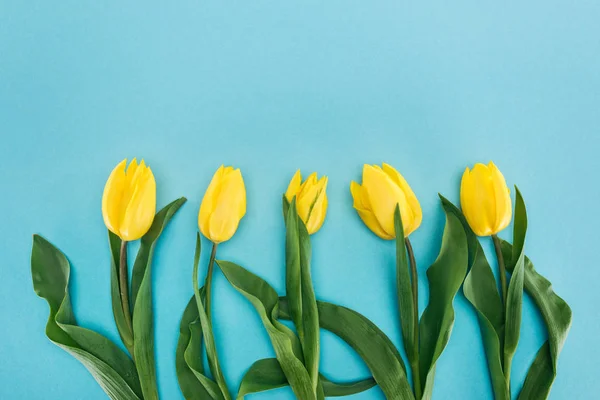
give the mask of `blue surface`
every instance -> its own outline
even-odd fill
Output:
[[[526,199],[530,221],[526,252],[573,309],[574,323],[561,357],[552,399],[582,399],[600,391],[597,338],[600,327],[597,252],[600,128],[600,3],[596,1],[440,2],[436,5],[394,1],[216,2],[109,2],[3,0],[0,4],[0,208],[4,211],[1,226],[0,399],[103,399],[105,395],[83,367],[43,335],[49,308],[32,290],[29,261],[32,233],[41,233],[67,254],[73,264],[71,286],[75,312],[80,324],[117,339],[109,298],[109,252],[100,207],[103,186],[113,166],[125,157],[144,157],[157,177],[159,207],[184,194],[190,200],[170,225],[158,248],[153,269],[159,390],[164,399],[181,398],[175,375],[174,356],[180,316],[192,292],[190,279],[199,202],[214,170],[223,162],[242,168],[248,192],[248,212],[234,238],[220,248],[219,257],[238,262],[263,277],[282,293],[284,285],[281,196],[296,168],[328,175],[330,205],[326,223],[313,238],[315,287],[318,297],[353,308],[371,318],[399,345],[394,286],[393,244],[379,239],[365,228],[352,208],[349,181],[360,178],[361,163],[390,162],[403,173],[421,201],[425,221],[412,237],[419,267],[422,312],[426,304],[426,268],[436,257],[444,223],[437,192],[457,201],[460,177],[465,166],[494,159],[510,184],[518,184]],[[435,399],[475,399],[492,398],[476,319],[461,293],[456,300],[456,323],[451,340],[437,367]],[[216,274],[215,328],[224,370],[232,391],[251,362],[273,354],[266,334],[250,305]],[[545,333],[530,301],[526,300],[520,345],[514,363],[513,388],[516,392]],[[323,334],[322,370],[335,379],[364,377],[368,372],[358,358],[329,334]],[[266,399],[293,398],[289,389],[251,397]],[[382,399],[379,388],[352,398]]]

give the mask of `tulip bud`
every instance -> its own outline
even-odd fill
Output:
[[[302,183],[302,179],[300,170],[298,170],[293,177],[285,194],[286,199],[290,202],[296,197],[296,206],[298,214],[306,226],[308,233],[312,234],[318,231],[321,227],[325,219],[327,211],[328,203],[326,192],[328,178],[324,176],[317,180],[317,176],[316,172],[312,174]]]
[[[141,238],[151,227],[156,211],[156,182],[151,170],[143,161],[138,165],[135,157],[126,169],[127,159],[117,165],[108,178],[104,189],[102,201],[102,213],[105,224],[110,231],[117,235],[124,241],[132,241]]]
[[[508,226],[512,217],[512,205],[509,190],[502,174],[492,161],[487,166],[480,163],[476,164],[471,171],[467,166],[462,178],[460,196],[462,212],[474,233],[479,236],[487,236],[496,234]]]
[[[233,236],[237,229],[240,221],[246,212],[246,192],[244,183],[240,169],[234,169],[230,166],[227,167],[221,166],[214,175],[206,191],[201,204],[198,219],[199,228],[203,235],[216,244],[229,240]]]
[[[395,207],[399,205],[405,238],[407,237],[420,226],[422,219],[422,213],[420,205],[412,190],[404,178],[390,165],[383,163],[382,167],[364,164],[363,170],[362,185],[353,181],[350,188],[354,201],[354,206],[363,222],[379,237],[389,240],[395,238],[394,215]]]

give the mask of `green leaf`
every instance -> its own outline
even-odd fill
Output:
[[[311,250],[310,237],[304,224],[300,219],[297,212],[295,198],[289,206],[286,221],[286,293],[290,303],[290,311],[299,336],[302,348],[305,366],[311,379],[313,390],[316,394],[319,377],[319,359],[320,351],[319,328],[319,320],[316,300],[311,278],[310,269]]]
[[[276,292],[267,282],[234,263],[223,261],[216,261],[218,265],[231,285],[239,292],[247,298],[256,309],[271,340],[277,358],[292,389],[298,398],[305,400],[310,400],[316,398],[308,372],[299,358],[294,345],[295,337],[294,333],[276,319],[278,314],[279,300]]]
[[[453,301],[466,275],[468,264],[468,248],[466,236],[460,220],[450,211],[444,208],[446,215],[446,225],[444,230],[440,252],[436,260],[430,267],[427,272],[429,284],[429,303],[423,313],[420,324],[420,358],[421,376],[425,378],[423,393],[423,399],[431,399],[432,395],[436,363],[448,343],[454,322],[454,314]]]
[[[411,283],[411,279],[406,251],[406,246],[399,206],[397,204],[394,213],[394,223],[396,235],[396,274],[397,296],[402,337],[408,359],[414,374],[419,374],[418,366],[419,364],[419,354],[418,343],[415,343],[415,314],[415,305],[413,299],[413,293]]]
[[[142,237],[139,251],[135,261],[132,280],[133,313],[134,348],[135,362],[139,376],[143,395],[145,400],[158,400],[158,393],[156,379],[154,348],[151,272],[151,263],[153,251],[158,238],[173,215],[185,202],[186,198],[180,198],[166,206],[156,215],[149,231]]]
[[[504,335],[503,305],[492,270],[486,258],[482,247],[478,239],[471,229],[461,211],[445,198],[441,197],[444,210],[455,215],[460,221],[466,234],[469,251],[469,271],[465,279],[463,286],[464,295],[476,311],[481,332],[495,400],[508,400],[510,396],[506,384],[502,367],[502,346]]]
[[[404,228],[402,225],[402,218],[400,215],[400,208],[397,204],[394,213],[394,228],[396,231],[396,285],[398,293],[398,309],[400,313],[400,325],[402,332],[402,338],[408,359],[411,366],[415,367],[417,364],[419,349],[417,348],[418,344],[414,341],[415,321],[413,296],[408,265],[408,259],[406,256],[406,245],[404,237]],[[413,374],[420,372],[413,370]]]
[[[513,223],[514,229],[513,235],[515,243],[510,264],[514,266],[508,287],[506,302],[505,327],[504,356],[504,373],[507,384],[510,390],[510,376],[512,360],[516,350],[519,340],[522,310],[523,284],[524,276],[524,250],[525,236],[527,228],[527,218],[525,206],[523,199],[519,190],[516,187],[516,197],[514,221]]]
[[[566,302],[553,291],[551,283],[544,277],[536,271],[533,264],[529,258],[525,257],[524,264],[524,289],[533,299],[542,314],[548,333],[548,339],[540,348],[533,363],[530,367],[524,384],[519,396],[519,400],[541,400],[547,398],[557,374],[557,362],[572,323],[572,311]],[[502,249],[505,259],[511,260],[513,249],[512,245],[503,240]],[[510,262],[506,268],[512,272],[514,267]]]
[[[265,391],[282,387],[288,386],[287,379],[277,359],[273,358],[267,358],[255,362],[246,373],[243,378],[239,390],[237,400],[243,399],[246,395]],[[326,397],[335,397],[351,395],[367,390],[376,385],[376,383],[373,378],[369,378],[353,382],[343,383],[338,383],[330,381],[321,374],[320,379]]]
[[[413,400],[414,396],[406,376],[406,370],[401,357],[396,348],[386,335],[374,324],[364,316],[348,308],[317,300],[320,326],[338,336],[354,349],[364,361],[378,384],[388,400]],[[279,318],[290,319],[286,298],[280,298]]]
[[[210,381],[206,381],[203,374],[195,373],[197,378],[202,382],[213,398],[218,399],[225,399],[229,400],[230,396],[225,379],[220,366],[211,322],[208,317],[202,298],[203,297],[198,288],[198,268],[201,250],[201,241],[200,234],[197,233],[196,247],[194,259],[193,272],[193,282],[195,299],[200,322],[200,326],[194,328],[201,334],[204,339],[208,361],[211,372],[215,378],[217,385],[213,387]],[[200,370],[199,366],[196,367],[192,366],[192,371]],[[194,360],[185,358],[189,365]],[[199,335],[192,335],[192,341]]]
[[[185,309],[180,323],[179,336],[176,352],[176,371],[179,385],[183,395],[186,400],[209,400],[213,398],[205,388],[205,387],[197,377],[199,374],[204,376],[208,379],[205,375],[202,363],[202,332],[197,332],[198,329],[202,329],[199,323],[198,309],[193,295]],[[202,296],[203,289],[200,290]]]
[[[112,232],[108,231],[109,243],[111,251],[111,297],[113,314],[119,334],[125,346],[131,353],[133,349],[133,333],[126,320],[122,306],[120,295],[119,270],[120,258],[121,239]]]
[[[65,255],[45,239],[38,235],[34,235],[32,252],[31,265],[33,284],[36,294],[47,301],[50,308],[50,313],[46,328],[46,334],[51,341],[72,355],[85,366],[109,397],[114,400],[141,400],[141,391],[135,366],[129,357],[112,342],[103,336],[93,331],[77,326],[73,313],[68,292],[70,265]]]

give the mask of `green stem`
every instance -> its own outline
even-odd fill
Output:
[[[410,263],[411,273],[411,280],[413,300],[413,318],[414,332],[413,330],[414,343],[416,347],[415,357],[411,364],[412,374],[416,400],[420,400],[422,396],[422,390],[420,376],[419,345],[419,322],[418,299],[418,278],[414,253],[410,240],[406,237],[405,241]]]
[[[502,300],[503,304],[505,304],[506,300],[507,291],[506,272],[505,264],[502,253],[500,240],[497,235],[493,234],[492,237],[494,245],[498,263],[500,279],[501,284]]]
[[[504,307],[504,313],[506,313],[507,289],[506,274],[506,270],[505,263],[501,248],[501,242],[497,235],[493,234],[492,237],[494,245],[498,263],[501,286],[502,296],[502,300]],[[510,361],[505,363],[504,356],[501,361],[504,372],[506,386],[509,393],[510,393],[510,385],[511,365]]]
[[[207,275],[205,281],[205,308],[208,319],[212,324],[211,309],[211,297],[212,279],[213,275],[215,258],[216,258],[217,243],[213,243],[212,249],[209,261]]]
[[[129,242],[123,240],[121,243],[120,254],[119,281],[121,305],[123,310],[126,323],[132,337],[133,337],[133,330],[131,312],[129,300],[128,272],[127,263],[127,243]],[[134,361],[134,349],[133,345],[128,349]]]

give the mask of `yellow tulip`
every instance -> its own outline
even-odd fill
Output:
[[[240,221],[246,212],[246,191],[241,171],[230,166],[227,167],[221,166],[214,175],[204,195],[201,205],[198,217],[199,228],[203,235],[216,244],[229,240],[233,236],[237,229]]]
[[[405,238],[407,237],[420,226],[422,219],[422,211],[418,200],[403,176],[390,165],[383,163],[381,167],[377,165],[364,165],[363,170],[362,185],[352,181],[350,187],[354,202],[354,206],[363,222],[379,237],[389,240],[395,238],[394,217],[395,207],[399,205]]]
[[[478,162],[471,171],[467,166],[462,178],[460,195],[461,207],[466,219],[474,233],[479,236],[487,236],[496,234],[508,226],[512,217],[512,205],[509,190],[502,174],[492,161],[487,166]]]
[[[134,157],[128,167],[126,158],[114,168],[107,181],[104,189],[102,201],[102,212],[104,221],[108,229],[117,235],[124,241],[132,241],[141,238],[151,227],[156,211],[156,184],[154,176],[150,168],[146,166],[143,159],[139,165]]]
[[[299,216],[306,226],[308,233],[312,234],[318,231],[321,227],[326,217],[328,202],[326,191],[328,179],[325,175],[317,180],[317,173],[312,173],[303,183],[300,170],[298,170],[292,178],[285,194],[286,198],[290,203],[296,197],[296,208]]]

